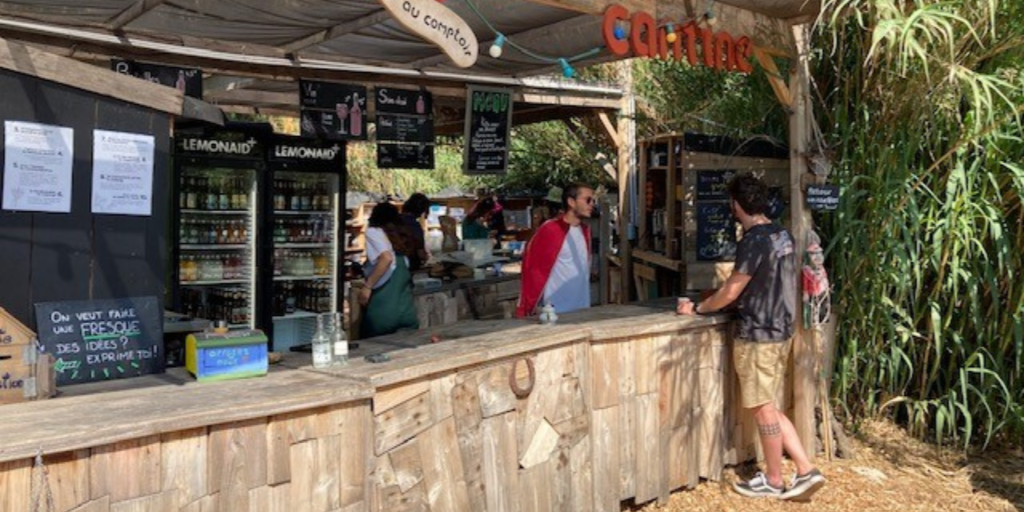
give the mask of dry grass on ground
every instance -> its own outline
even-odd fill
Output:
[[[739,478],[737,472],[745,477],[754,469],[742,467],[726,470],[723,482],[704,482],[694,490],[673,493],[667,507],[659,508],[653,504],[636,510],[644,512],[683,512],[840,511],[847,512],[896,511],[901,512],[932,511],[976,511],[995,512],[1024,511],[1024,453],[1021,449],[1003,450],[990,450],[983,457],[967,458],[955,451],[944,450],[908,437],[903,430],[888,423],[871,423],[865,426],[863,435],[852,441],[856,450],[853,458],[822,462],[821,467],[829,481],[810,504],[746,499],[731,491],[731,483]],[[784,475],[792,474],[792,466],[787,463]]]

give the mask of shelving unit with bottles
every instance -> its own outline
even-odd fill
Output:
[[[338,144],[331,146],[328,142],[279,136],[272,144],[270,155],[269,211],[267,241],[270,248],[271,284],[267,290],[274,349],[279,351],[310,342],[315,329],[317,315],[338,312],[342,305],[341,264],[343,252],[339,238],[342,233],[340,223],[342,178],[344,170],[344,152]]]
[[[649,276],[656,276],[658,296],[666,296],[686,290],[710,289],[721,285],[732,270],[731,255],[727,247],[701,251],[719,232],[733,226],[728,215],[727,199],[722,199],[725,185],[736,172],[754,172],[782,194],[783,202],[788,201],[787,187],[789,167],[788,150],[763,139],[736,141],[727,137],[673,133],[639,140],[639,174],[641,186],[639,201],[639,242],[633,253],[634,261],[648,270],[640,269]],[[719,236],[722,246],[728,246],[732,237]],[[702,206],[707,210],[702,216],[698,211]]]
[[[198,160],[181,168],[178,185],[179,205],[177,248],[178,262],[177,283],[179,288],[178,301],[181,312],[195,317],[226,321],[231,328],[251,328],[254,324],[253,296],[255,292],[255,210],[256,178],[254,170],[223,167],[208,167]]]

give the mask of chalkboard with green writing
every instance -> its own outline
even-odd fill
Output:
[[[465,174],[506,174],[508,165],[508,153],[513,101],[511,89],[505,89],[469,86],[467,97],[465,127]]]
[[[43,351],[53,355],[58,386],[133,377],[145,374],[162,373],[165,367],[165,361],[162,334],[162,313],[156,296],[120,299],[39,303],[35,304],[39,340]]]

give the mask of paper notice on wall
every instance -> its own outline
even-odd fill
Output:
[[[103,130],[94,130],[92,205],[92,213],[151,216],[154,161],[154,137],[149,135],[107,131]]]
[[[71,212],[73,147],[73,128],[16,121],[4,121],[5,157],[3,191],[3,209],[8,210],[66,213]]]

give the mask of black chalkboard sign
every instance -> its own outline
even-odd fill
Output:
[[[434,139],[433,123],[431,119],[424,117],[396,116],[397,115],[377,114],[376,132],[378,141],[413,143],[433,143]]]
[[[111,59],[111,69],[118,73],[132,76],[155,83],[181,90],[186,96],[202,99],[203,93],[203,78],[201,69],[175,67],[141,63],[119,59]]]
[[[379,168],[420,169],[434,169],[434,145],[379,143],[377,145],[377,160]]]
[[[39,337],[43,351],[53,355],[58,386],[133,377],[145,374],[162,373],[165,367],[161,309],[156,296],[121,299],[40,303],[35,305]]]
[[[806,203],[811,210],[818,211],[833,211],[839,208],[840,187],[833,185],[812,185],[808,187],[806,194]]]
[[[735,258],[736,248],[736,226],[728,203],[698,203],[696,207],[697,219],[697,259],[701,261],[716,261]]]
[[[300,131],[302,136],[338,140],[366,140],[367,102],[367,91],[366,87],[356,85],[300,80]]]
[[[728,200],[728,183],[736,174],[736,170],[708,170],[697,172],[696,200],[701,201],[724,201]]]
[[[432,94],[426,91],[399,89],[378,86],[375,90],[375,106],[378,119],[380,114],[393,114],[427,116],[432,115]]]
[[[469,86],[467,97],[465,125],[465,141],[464,174],[506,174],[508,165],[508,154],[512,116],[512,90],[503,89]]]

